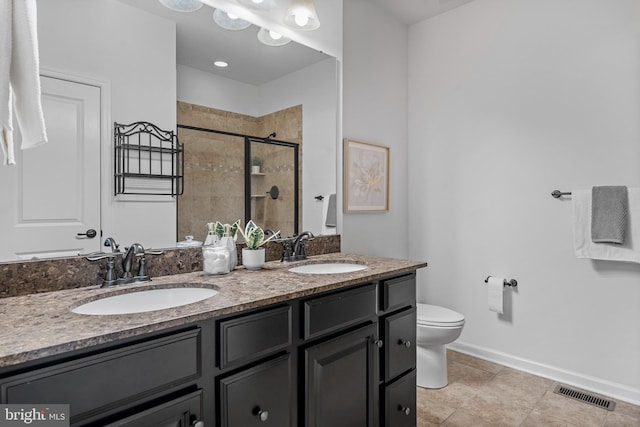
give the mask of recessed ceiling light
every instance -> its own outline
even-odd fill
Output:
[[[204,4],[199,0],[158,0],[162,5],[174,11],[181,12],[193,12],[199,10]]]
[[[214,66],[221,68],[225,68],[228,67],[229,64],[225,61],[221,60],[217,60],[215,61],[214,62]]]

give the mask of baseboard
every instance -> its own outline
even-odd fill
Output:
[[[600,394],[636,405],[640,405],[640,389],[635,388],[582,374],[543,364],[504,353],[487,348],[465,343],[460,341],[456,341],[446,346],[452,350],[529,373]]]

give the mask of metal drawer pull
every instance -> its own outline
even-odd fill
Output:
[[[406,415],[409,416],[411,412],[411,409],[408,407],[403,407],[402,405],[398,405],[398,410],[402,412]]]
[[[410,348],[411,346],[411,342],[409,341],[405,341],[401,339],[399,339],[398,342],[398,344],[407,348]]]
[[[378,348],[382,348],[383,346],[384,345],[382,340],[375,340],[374,343]]]

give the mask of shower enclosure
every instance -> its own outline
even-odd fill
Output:
[[[299,181],[299,146],[295,143],[277,140],[273,134],[265,138],[191,126],[178,125],[178,137],[184,148],[184,193],[178,197],[177,210],[177,240],[183,240],[185,235],[193,235],[198,240],[204,240],[207,231],[206,224],[212,222],[232,223],[239,219],[245,224],[251,218],[261,227],[279,231],[284,236],[291,236],[298,233],[300,188]]]

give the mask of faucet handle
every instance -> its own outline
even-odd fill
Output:
[[[116,257],[116,253],[107,253],[99,251],[98,252],[94,252],[86,254],[79,254],[79,256],[83,256],[84,257],[89,261],[96,261],[108,258],[112,259]]]
[[[162,255],[164,254],[164,250],[147,249],[141,254],[137,254],[138,256],[146,254],[149,255]]]

